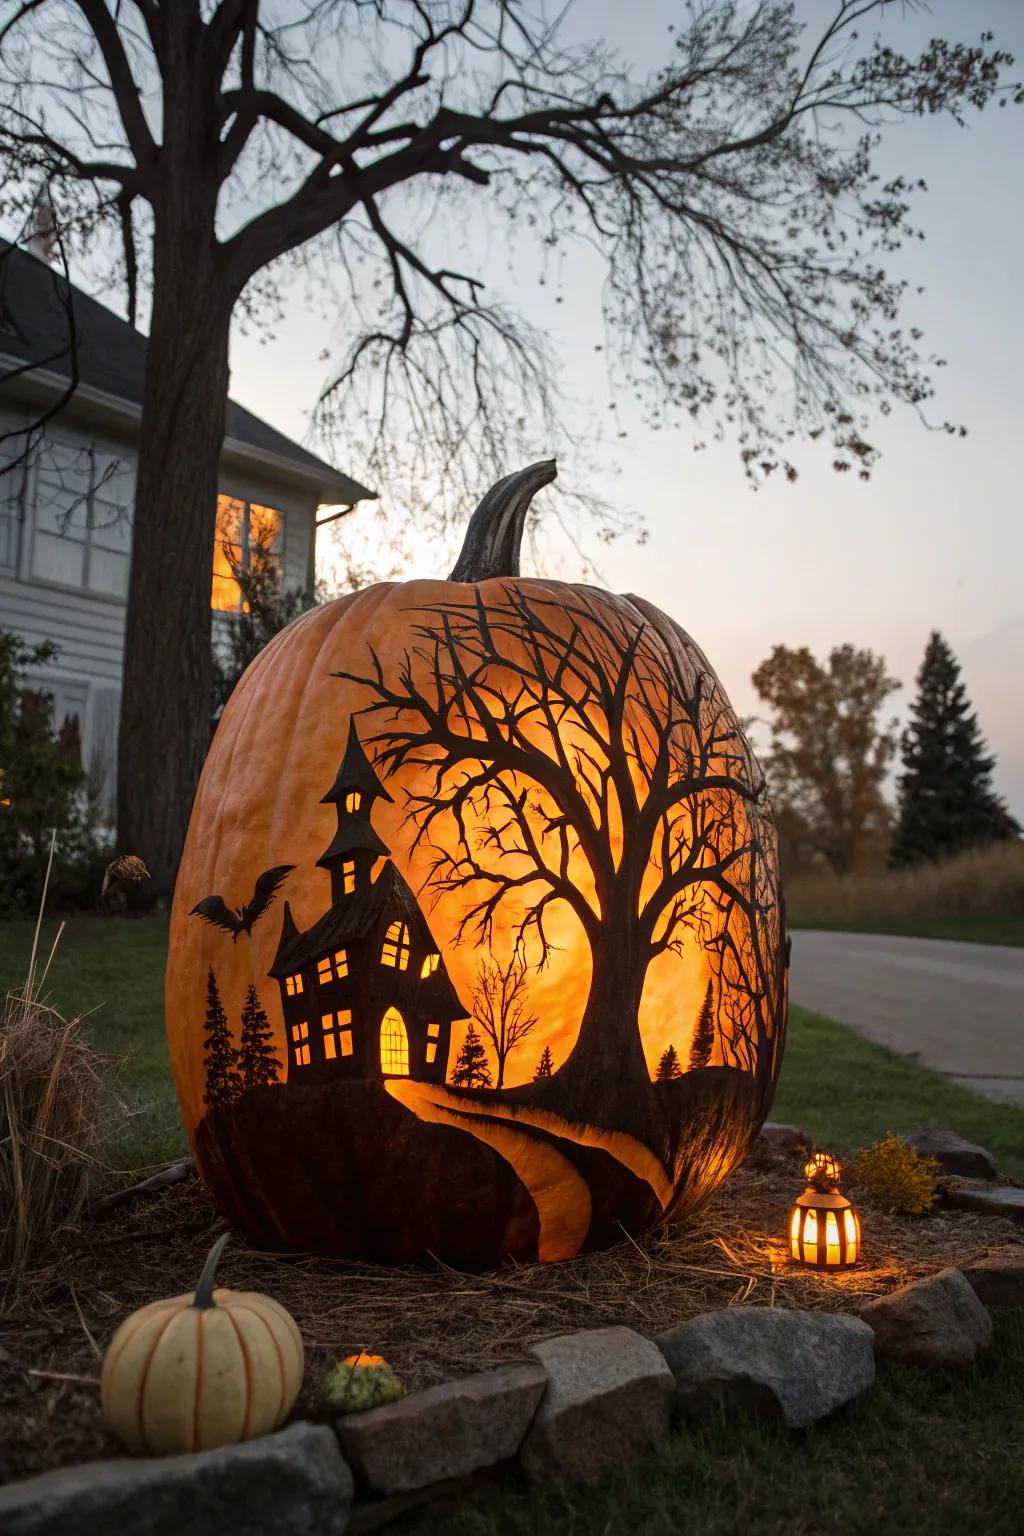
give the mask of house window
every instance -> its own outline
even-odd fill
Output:
[[[287,976],[286,980],[286,994],[289,996],[301,995],[303,991],[303,979],[301,973],[298,973]]]
[[[436,951],[427,955],[424,960],[421,970],[421,978],[424,979],[434,974],[438,969],[440,957]]]
[[[97,450],[93,445],[47,436],[40,445],[37,462],[31,573],[39,579],[123,599],[127,595],[134,496],[134,472],[121,458]]]
[[[355,813],[360,810],[362,801],[362,794],[357,790],[353,790],[346,793],[344,804],[346,812]]]
[[[351,894],[355,889],[356,881],[354,860],[346,860],[342,862],[343,894]]]
[[[293,1058],[295,1065],[303,1066],[310,1064],[310,1046],[308,1040],[308,1033],[309,1027],[307,1022],[301,1022],[291,1027]]]
[[[406,1029],[400,1013],[395,1008],[389,1008],[385,1014],[381,1025],[380,1048],[381,1070],[385,1075],[398,1076],[407,1076],[409,1072],[408,1038]]]
[[[431,1064],[436,1060],[440,1030],[440,1025],[436,1023],[429,1023],[427,1031],[428,1041],[426,1049],[426,1063]]]
[[[231,613],[248,612],[248,606],[243,600],[239,579],[254,575],[264,570],[281,571],[283,554],[283,516],[279,510],[222,494],[218,496],[213,558],[211,606],[213,610]]]
[[[325,1060],[335,1060],[339,1054],[349,1057],[352,1053],[352,1011],[347,1009],[323,1014],[321,1019],[323,1034]]]
[[[408,925],[396,920],[387,929],[382,950],[381,963],[386,966],[406,971],[409,961],[409,932]]]
[[[318,962],[318,981],[324,985],[345,978],[348,974],[347,952],[343,948],[331,956],[326,956]]]

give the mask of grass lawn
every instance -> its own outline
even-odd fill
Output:
[[[581,1536],[680,1536],[912,1536],[1020,1536],[1024,1495],[1024,1463],[1018,1438],[1024,1369],[1024,1313],[998,1322],[996,1344],[979,1365],[960,1375],[884,1365],[875,1388],[833,1419],[800,1436],[724,1415],[698,1428],[682,1429],[659,1448],[590,1489],[547,1488],[531,1492],[504,1486],[495,1496],[430,1511],[403,1522],[403,1530],[428,1536],[542,1536],[555,1532]]]
[[[789,912],[792,927],[981,943],[1017,947],[1024,947],[1024,914],[1012,912],[996,915],[960,914],[953,913],[943,916],[885,916],[877,918],[817,918],[800,913]]]
[[[97,1048],[114,1059],[112,1083],[134,1113],[110,1141],[109,1156],[120,1167],[135,1168],[179,1156],[185,1147],[170,1077],[163,1023],[163,978],[167,926],[164,918],[120,919],[80,916],[69,920],[48,978],[47,997],[64,1015],[85,1014],[87,1031]],[[800,1124],[813,1138],[842,1152],[852,1151],[891,1130],[905,1132],[932,1126],[950,1127],[988,1147],[1008,1173],[1024,1178],[1024,1108],[990,1103],[906,1058],[864,1040],[840,1025],[793,1007],[781,1079],[771,1118]],[[32,939],[31,923],[0,923],[0,991],[16,986],[25,975]],[[48,952],[57,924],[44,924],[43,949]]]

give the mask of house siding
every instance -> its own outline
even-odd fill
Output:
[[[35,507],[42,491],[32,470],[0,495],[0,628],[14,633],[32,647],[49,639],[60,651],[54,661],[31,671],[30,684],[47,688],[54,696],[56,726],[66,713],[78,713],[84,763],[94,777],[94,792],[101,810],[112,818],[116,791],[116,723],[119,715],[126,605],[122,599],[38,579],[32,572],[32,546],[35,533]],[[315,509],[311,500],[269,475],[265,480],[249,471],[240,474],[224,464],[219,485],[224,493],[275,507],[283,515],[284,575],[287,586],[308,587],[312,562]],[[118,458],[134,474],[136,451],[133,442],[100,434],[63,412],[54,432],[62,441]],[[0,413],[0,436],[28,424],[29,416],[8,409]],[[214,633],[231,623],[230,615],[214,614]],[[0,487],[4,464],[0,457]]]

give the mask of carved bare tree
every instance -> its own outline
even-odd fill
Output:
[[[502,1090],[508,1058],[530,1035],[538,1023],[538,1016],[529,1009],[526,956],[518,948],[505,966],[492,957],[480,961],[471,995],[472,1015],[494,1050],[497,1066],[495,1087]]]
[[[498,911],[511,919],[514,944],[542,965],[551,957],[550,909],[561,902],[574,913],[589,942],[593,974],[576,1046],[553,1078],[564,1103],[605,1107],[620,1128],[645,1134],[651,1112],[638,1012],[648,967],[664,950],[680,951],[687,931],[706,938],[725,914],[726,934],[717,951],[722,1011],[730,1020],[727,1050],[737,1065],[766,1077],[772,1070],[772,1027],[779,1008],[780,915],[774,896],[774,860],[764,783],[720,685],[697,648],[661,616],[661,628],[631,601],[577,588],[556,601],[510,581],[496,595],[425,610],[398,677],[387,676],[375,654],[368,672],[337,674],[367,689],[368,742],[385,772],[414,766],[426,788],[408,793],[414,846],[429,850],[428,885],[438,893],[467,893],[457,937],[489,945]],[[741,1007],[734,1023],[730,1009],[734,993]]]

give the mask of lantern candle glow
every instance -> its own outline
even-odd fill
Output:
[[[808,1186],[792,1207],[789,1228],[791,1258],[807,1265],[824,1268],[846,1268],[856,1263],[860,1253],[861,1234],[859,1219],[851,1204],[839,1191],[840,1164],[830,1154],[817,1152],[804,1167]]]

